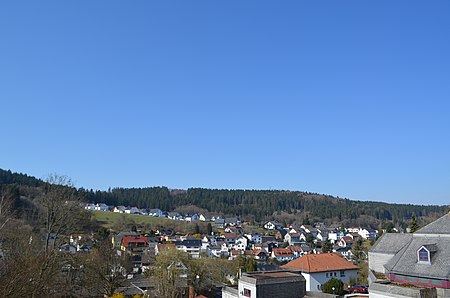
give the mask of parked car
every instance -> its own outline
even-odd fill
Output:
[[[352,293],[368,293],[368,287],[365,285],[354,285],[349,288],[349,291]]]

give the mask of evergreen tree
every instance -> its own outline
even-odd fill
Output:
[[[410,227],[410,233],[412,233],[416,232],[419,228],[417,221],[415,216],[412,216],[412,221]]]
[[[323,242],[322,247],[322,253],[328,253],[332,252],[332,245],[330,241],[327,240]]]

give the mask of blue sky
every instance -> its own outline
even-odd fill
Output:
[[[425,204],[449,204],[450,195],[450,2],[446,0],[417,1],[208,1],[0,1],[0,126],[1,130],[0,167],[40,177],[53,173],[69,175],[79,187],[99,189],[118,186],[139,187],[162,185],[172,188],[205,187],[211,188],[284,189],[324,193],[352,199]]]

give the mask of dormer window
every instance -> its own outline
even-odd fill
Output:
[[[427,264],[431,264],[431,260],[433,256],[437,251],[437,247],[436,244],[425,244],[420,247],[417,252],[417,259],[418,263]]]
[[[430,255],[428,250],[423,246],[418,250],[418,262],[421,263],[430,263]]]

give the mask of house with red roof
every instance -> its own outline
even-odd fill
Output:
[[[294,253],[288,248],[273,248],[271,253],[271,257],[274,258],[279,262],[290,261],[294,259]]]
[[[121,244],[120,246],[122,251],[126,251],[130,253],[142,253],[149,248],[149,242],[147,237],[138,235],[133,235],[131,236],[124,236],[121,240]]]
[[[326,253],[322,254],[308,254],[294,260],[282,266],[287,269],[300,271],[306,280],[306,291],[321,292],[323,284],[332,278],[339,279],[345,283],[349,282],[351,278],[355,280],[357,279],[357,274],[359,267],[349,262],[343,258],[333,253]]]

